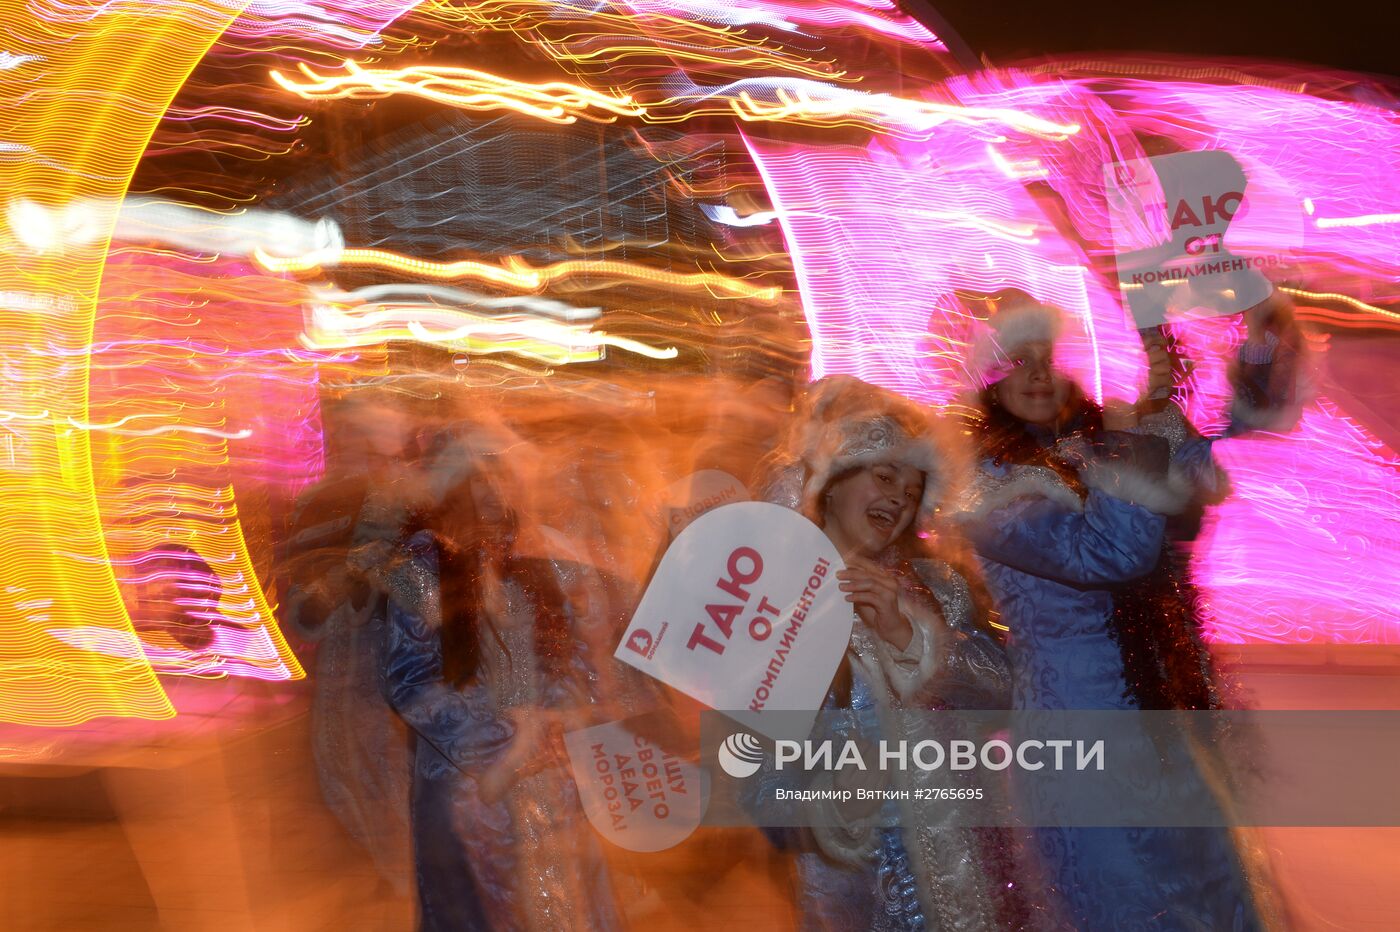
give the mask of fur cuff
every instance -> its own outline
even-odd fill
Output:
[[[812,836],[822,853],[837,863],[851,868],[866,869],[878,848],[880,837],[872,818],[849,823],[834,802],[828,801],[825,805],[828,824],[818,824],[811,827]],[[830,777],[825,776],[813,781],[813,787],[830,791],[834,784]]]
[[[1241,397],[1236,396],[1231,407],[1230,415],[1232,435],[1256,431],[1275,433],[1286,433],[1297,426],[1301,418],[1303,405],[1299,404],[1288,404],[1276,406],[1260,407],[1251,404]]]
[[[980,473],[961,503],[958,511],[952,515],[954,520],[963,521],[983,518],[1021,498],[1032,497],[1046,498],[1072,511],[1082,511],[1084,501],[1051,469],[1035,466],[1023,466],[1015,468],[1011,475],[1003,479]]]
[[[1115,498],[1136,504],[1160,515],[1176,515],[1184,512],[1194,496],[1195,488],[1182,469],[1169,469],[1166,476],[1155,476],[1135,467],[1111,460],[1093,460],[1080,469],[1080,477],[1087,487],[1100,491]]]

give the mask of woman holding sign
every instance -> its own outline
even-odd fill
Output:
[[[1009,638],[1015,710],[1208,710],[1222,707],[1184,569],[1168,541],[1169,518],[1223,497],[1227,480],[1211,459],[1210,442],[1197,436],[1174,406],[1137,424],[1133,411],[1104,411],[1055,368],[1055,343],[1062,325],[1059,312],[1016,290],[993,297],[989,331],[974,344],[971,369],[982,385],[982,413],[971,423],[982,457],[961,522],[978,551]],[[1076,928],[1248,929],[1260,926],[1256,905],[1227,831],[1210,829],[1049,828],[1037,830],[1036,843],[1066,923]],[[1278,343],[1253,322],[1241,367],[1265,365],[1264,348]],[[1171,367],[1164,350],[1152,352],[1150,394],[1170,385]]]
[[[507,471],[498,465],[500,451],[520,444],[517,439],[495,444],[479,431],[437,451],[427,483],[430,503],[407,533],[385,576],[390,593],[390,627],[384,680],[389,700],[414,733],[417,751],[412,806],[422,929],[453,930],[499,928],[538,930],[615,928],[619,922],[604,859],[579,806],[577,791],[555,732],[566,722],[585,718],[587,669],[579,656],[573,613],[551,560],[531,555]]]
[[[927,528],[959,469],[954,447],[936,440],[929,417],[901,397],[845,376],[816,382],[791,439],[769,482],[767,500],[799,509],[821,527],[847,563],[839,584],[858,615],[843,663],[823,709],[847,710],[861,738],[903,737],[897,712],[944,707],[1004,708],[1008,672],[1000,646],[976,623],[973,599],[967,581],[947,563],[932,558],[916,531]],[[879,828],[874,813],[839,809],[811,832],[797,858],[805,926],[833,929],[1001,929],[1015,922],[1009,894],[993,863],[998,854],[985,832],[937,826],[939,817],[907,802],[898,814],[902,828]]]

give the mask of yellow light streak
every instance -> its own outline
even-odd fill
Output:
[[[758,285],[716,272],[676,272],[618,260],[567,260],[544,266],[533,266],[519,257],[507,257],[500,265],[468,259],[440,262],[418,259],[385,250],[349,248],[343,250],[317,252],[305,256],[281,258],[256,250],[253,257],[266,269],[277,272],[302,272],[324,267],[370,267],[441,280],[473,279],[504,288],[527,292],[538,292],[552,285],[580,276],[646,284],[657,287],[704,291],[716,296],[766,301],[777,301],[782,295],[782,287]]]
[[[49,726],[70,725],[108,714],[162,719],[174,713],[149,664],[142,659],[113,657],[76,648],[51,634],[52,629],[78,625],[133,636],[110,565],[95,499],[89,433],[66,426],[67,417],[88,420],[88,358],[29,353],[35,345],[77,351],[91,340],[96,295],[113,216],[97,211],[87,241],[60,252],[0,249],[0,291],[52,296],[52,310],[39,315],[0,305],[0,358],[10,376],[0,383],[0,408],[15,415],[4,423],[9,454],[0,458],[0,565],[7,581],[0,594],[0,721]],[[9,198],[63,211],[70,203],[119,203],[153,128],[176,91],[216,37],[239,12],[240,5],[204,0],[162,4],[137,17],[121,6],[94,7],[64,24],[62,42],[55,42],[54,28],[26,0],[0,0],[0,21],[6,22],[7,52],[36,56],[20,67],[0,71],[0,93],[8,102],[7,140],[29,155],[0,159],[0,188]]]
[[[697,65],[703,70],[732,69],[759,74],[793,75],[854,83],[858,79],[837,68],[833,60],[809,57],[746,29],[707,24],[659,12],[637,15],[613,12],[606,8],[591,10],[583,17],[559,17],[558,4],[549,0],[431,0],[420,8],[421,13],[441,21],[483,30],[513,32],[524,41],[535,44],[555,60],[588,69],[604,69],[628,59],[643,67],[654,65],[671,70],[680,65]]]
[[[307,80],[300,83],[275,70],[270,75],[281,88],[305,99],[375,99],[401,94],[415,96],[460,109],[480,111],[507,109],[550,122],[570,125],[581,117],[598,122],[611,122],[621,116],[638,117],[645,111],[629,97],[605,94],[568,82],[524,83],[470,68],[421,66],[396,69],[367,69],[352,60],[345,60],[343,74],[319,74],[303,62],[298,69]],[[605,116],[591,112],[600,110]]]
[[[1061,141],[1080,131],[1078,124],[1063,124],[1011,109],[972,107],[856,91],[812,80],[803,82],[810,86],[793,89],[778,85],[773,90],[776,102],[759,101],[749,90],[720,89],[640,100],[632,94],[606,93],[568,82],[525,83],[475,69],[441,66],[417,66],[398,69],[368,69],[348,58],[340,63],[344,74],[320,74],[304,63],[298,66],[305,81],[297,81],[275,70],[270,75],[281,88],[304,99],[379,99],[400,95],[416,96],[460,109],[478,111],[507,109],[552,123],[571,124],[582,118],[597,122],[612,122],[623,116],[651,123],[675,123],[703,117],[735,116],[746,122],[781,122],[828,128],[853,126],[880,133],[909,136],[927,133],[946,123],[993,124],[1042,138]],[[581,61],[599,53],[571,56]]]
[[[367,305],[375,310],[346,311],[331,305],[322,305],[313,310],[310,328],[302,336],[303,345],[313,349],[337,349],[381,344],[393,340],[412,340],[474,355],[515,355],[553,365],[601,360],[605,347],[612,347],[658,360],[675,359],[679,351],[673,347],[657,348],[634,340],[594,330],[584,324],[518,315],[488,316],[434,306],[410,305]]]
[[[1400,314],[1362,301],[1356,298],[1344,294],[1325,292],[1313,292],[1296,288],[1279,286],[1279,290],[1289,294],[1306,299],[1313,300],[1335,301],[1347,304],[1359,310],[1375,314],[1392,319],[1400,320]]]

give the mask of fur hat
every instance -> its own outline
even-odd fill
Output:
[[[800,498],[800,511],[819,522],[823,509],[822,498],[832,480],[851,469],[883,463],[896,463],[917,468],[924,476],[924,492],[915,520],[915,528],[929,529],[940,505],[961,483],[967,463],[958,444],[940,434],[939,427],[925,411],[903,397],[848,376],[833,376],[814,383],[806,398],[805,411],[790,442],[791,450],[804,467]]]
[[[997,383],[1007,375],[1012,355],[1024,344],[1035,341],[1056,342],[1063,329],[1062,315],[1057,309],[1042,303],[1020,289],[1006,289],[983,299],[989,315],[972,340],[968,368],[972,388],[980,390]]]

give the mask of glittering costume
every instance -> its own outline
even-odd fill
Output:
[[[417,744],[413,815],[423,929],[457,930],[478,928],[543,930],[615,928],[618,923],[606,870],[597,842],[580,809],[576,789],[565,762],[552,757],[540,720],[545,711],[567,707],[570,698],[562,683],[540,674],[535,627],[538,597],[510,577],[502,581],[501,604],[482,616],[480,675],[461,688],[443,679],[438,545],[430,532],[414,534],[390,575],[390,636],[385,678],[389,699],[415,733]],[[511,755],[538,755],[507,780],[500,799],[487,798],[481,787],[489,769]]]
[[[288,623],[307,641],[318,642],[312,714],[312,742],[322,796],[348,833],[371,856],[382,876],[403,894],[408,892],[412,863],[408,806],[414,765],[407,728],[384,699],[381,682],[388,627],[388,598],[357,580],[357,563],[388,545],[401,531],[403,515],[385,489],[366,490],[362,480],[357,494],[343,495],[329,514],[314,515],[297,536],[319,551],[313,561],[300,554],[299,570],[310,563],[323,570],[307,581],[318,597],[300,597],[295,585],[288,599]],[[332,494],[346,482],[327,483]],[[317,488],[309,498],[326,495]]]
[[[1103,430],[1101,411],[1074,389],[1055,429],[1025,423],[1002,407],[991,384],[982,394],[982,413],[970,425],[983,456],[956,517],[976,549],[1008,636],[1014,710],[1218,709],[1221,704],[1197,621],[1194,591],[1169,540],[1169,521],[1225,496],[1228,484],[1210,456],[1210,442],[1197,435],[1174,407],[1145,419],[1130,433]],[[1262,928],[1260,912],[1229,830],[1205,828],[1102,828],[1054,827],[1032,830],[1034,866],[1044,871],[1056,929],[1244,930]],[[1054,311],[1023,300],[1000,329],[1002,356],[1010,356],[1020,342],[1055,338]],[[1176,791],[1211,799],[1213,780],[1192,768]]]
[[[896,802],[898,828],[881,828],[875,819],[848,821],[833,807],[817,827],[799,832],[772,833],[796,849],[803,928],[838,930],[994,930],[1008,926],[1008,878],[997,867],[997,833],[950,826],[947,803]],[[899,651],[856,619],[842,670],[822,707],[836,720],[831,737],[858,736],[866,741],[920,739],[904,730],[918,717],[898,713],[947,707],[1004,708],[1008,678],[1002,648],[976,623],[973,602],[965,580],[943,561],[906,555],[896,543],[875,559],[900,582],[900,598],[933,607],[944,622],[932,631],[914,623],[912,640]],[[787,451],[789,462],[775,464],[764,498],[819,518],[821,495],[832,480],[846,470],[881,461],[913,465],[924,473],[925,485],[918,521],[927,523],[958,470],[952,450],[935,444],[928,421],[899,398],[854,380],[839,378],[816,383],[806,415]],[[918,773],[892,771],[892,789],[914,788]],[[812,786],[822,790],[831,775],[819,774]]]
[[[1048,467],[988,463],[984,464],[964,525],[980,556],[1003,621],[1011,630],[1007,651],[1011,662],[1013,707],[1018,710],[1129,709],[1145,707],[1129,688],[1129,668],[1112,624],[1118,588],[1175,571],[1163,562],[1166,517],[1128,499],[1137,478],[1105,466],[1080,472],[1092,485],[1082,499]],[[1132,928],[1241,930],[1260,927],[1254,905],[1228,832],[1214,829],[1130,828],[1037,828],[1033,853],[1045,869],[1068,925],[1085,930]],[[1192,632],[1182,632],[1187,639],[1177,648],[1198,659],[1204,656]],[[1200,793],[1209,792],[1202,778]]]

